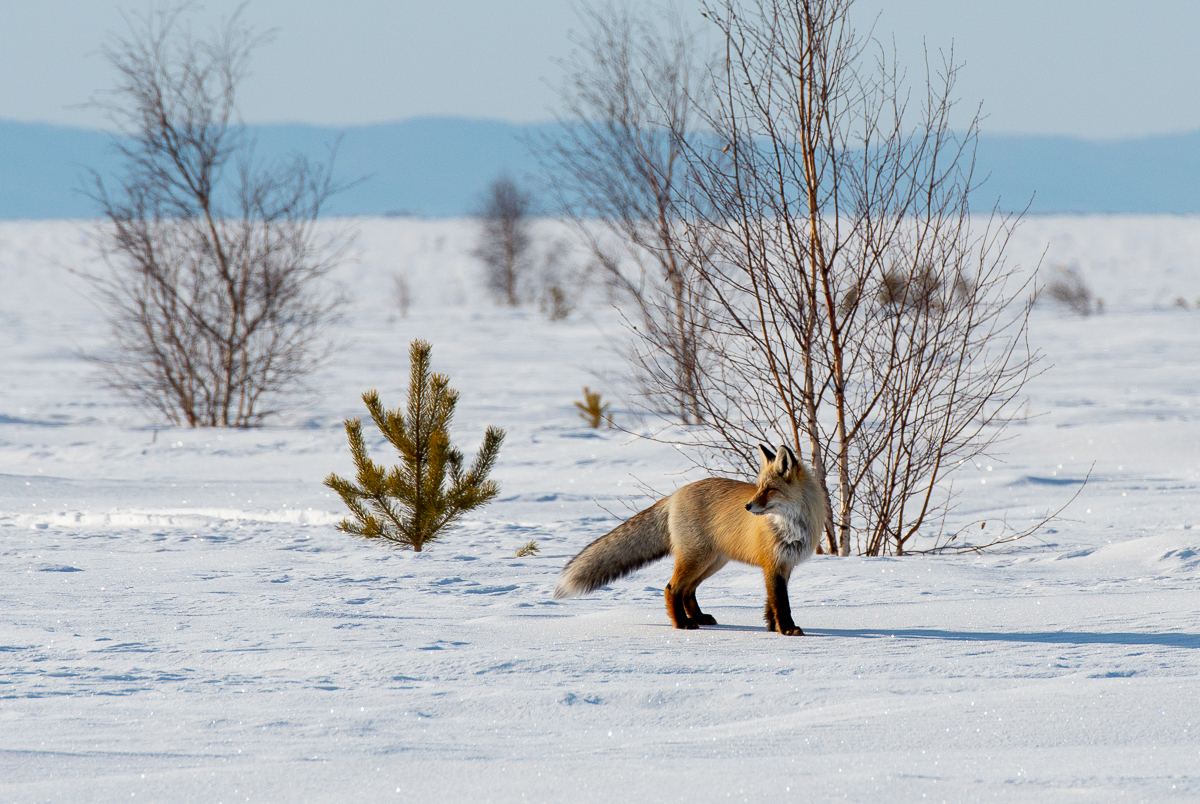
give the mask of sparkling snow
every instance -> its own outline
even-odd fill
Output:
[[[103,347],[105,327],[76,270],[91,258],[78,222],[0,222],[0,801],[681,801],[830,800],[1168,801],[1200,799],[1200,218],[1179,217],[1032,217],[1021,227],[1008,252],[1015,264],[1077,264],[1105,311],[1083,319],[1044,303],[1035,308],[1030,336],[1052,367],[1029,385],[1028,415],[994,457],[958,474],[959,503],[946,528],[984,520],[983,534],[1031,523],[1068,500],[1090,470],[1091,480],[1060,520],[1011,548],[980,556],[814,559],[792,575],[791,606],[807,637],[787,639],[764,631],[760,572],[732,564],[701,587],[700,600],[722,625],[688,633],[670,629],[661,594],[671,566],[663,561],[588,597],[556,603],[549,594],[565,560],[628,514],[699,474],[675,447],[614,430],[587,430],[572,404],[585,384],[604,392],[623,428],[646,434],[664,425],[630,412],[609,340],[622,332],[599,295],[566,322],[551,323],[536,308],[498,309],[481,290],[470,221],[361,220],[360,257],[338,274],[354,301],[337,334],[350,347],[316,379],[323,393],[315,404],[253,431],[195,430],[158,426],[101,385],[81,353]],[[472,454],[490,423],[508,431],[496,473],[502,497],[422,555],[355,541],[333,529],[343,510],[321,479],[352,471],[341,419],[364,414],[359,394],[374,387],[390,407],[403,404],[410,339],[431,340],[434,364],[462,394],[453,435]],[[395,271],[408,277],[412,308],[404,318],[391,298]],[[515,559],[514,550],[533,539],[541,554]]]

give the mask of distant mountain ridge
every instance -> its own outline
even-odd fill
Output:
[[[537,164],[523,143],[528,135],[553,130],[554,123],[526,126],[497,121],[433,117],[342,128],[289,124],[253,126],[259,155],[270,158],[297,152],[323,160],[329,146],[337,144],[336,175],[345,181],[362,180],[331,200],[326,209],[329,215],[372,215],[405,214],[436,217],[471,215],[488,183],[504,172],[518,179],[536,172]],[[975,175],[989,177],[972,200],[975,209],[989,208],[998,199],[1002,210],[1028,209],[1032,213],[1097,213],[1200,214],[1200,133],[1196,132],[1105,142],[1060,137],[1012,136],[980,137]],[[81,190],[87,185],[88,168],[110,176],[118,166],[110,146],[111,135],[99,130],[0,120],[0,219],[90,218],[97,209]]]
[[[1031,198],[1030,213],[1073,213],[1200,214],[1200,131],[1102,142],[1065,137],[1013,136],[980,137],[977,153],[977,175],[991,175],[973,199],[973,206],[989,205],[999,196],[1002,210],[1022,209]]]

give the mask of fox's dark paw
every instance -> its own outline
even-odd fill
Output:
[[[780,634],[790,636],[802,636],[805,634],[800,627],[793,626],[790,628],[781,628],[779,632]]]
[[[719,624],[713,615],[704,614],[697,615],[696,622],[700,625],[710,626]]]
[[[698,622],[688,619],[690,620],[684,620],[673,622],[674,628],[682,630],[695,630],[699,628]]]

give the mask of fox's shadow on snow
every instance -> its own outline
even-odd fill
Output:
[[[1172,632],[1162,633],[1110,633],[1059,631],[1047,632],[980,632],[933,629],[833,629],[805,628],[808,635],[866,639],[885,638],[958,641],[963,642],[1011,642],[1047,644],[1153,646],[1176,648],[1200,649],[1200,634]]]

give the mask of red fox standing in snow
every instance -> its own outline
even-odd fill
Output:
[[[564,567],[554,590],[555,599],[588,593],[669,554],[676,556],[675,572],[665,589],[666,607],[675,628],[685,629],[717,624],[715,618],[700,611],[695,593],[699,584],[722,568],[731,559],[763,568],[766,586],[765,618],[768,630],[787,635],[804,635],[793,621],[786,587],[793,567],[812,555],[825,526],[825,505],[821,486],[811,470],[785,445],[776,453],[760,445],[761,468],[756,485],[736,480],[711,478],[688,484],[589,544]]]

